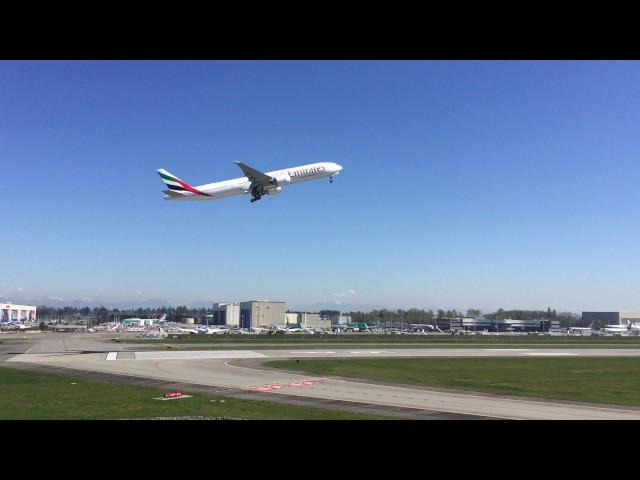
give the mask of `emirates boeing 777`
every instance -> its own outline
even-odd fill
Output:
[[[252,194],[251,202],[257,201],[264,195],[273,195],[281,193],[284,186],[314,179],[327,178],[332,182],[334,177],[340,173],[343,167],[336,163],[330,162],[322,162],[263,173],[252,168],[240,162],[235,161],[245,176],[224,181],[202,185],[194,187],[163,169],[156,170],[169,189],[163,191],[165,200],[215,200],[239,194]]]

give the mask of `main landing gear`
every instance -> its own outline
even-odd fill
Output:
[[[265,193],[264,188],[253,188],[251,191],[252,197],[251,201],[252,203],[258,201]]]
[[[330,183],[333,183],[334,179],[333,175],[332,177],[331,175],[329,178]]]

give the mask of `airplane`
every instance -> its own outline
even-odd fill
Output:
[[[606,333],[626,335],[632,334],[636,334],[640,333],[640,326],[638,323],[627,320],[627,326],[621,325],[605,325],[602,330]]]
[[[128,332],[134,332],[138,333],[140,332],[144,332],[147,330],[143,327],[129,327],[125,330]]]
[[[422,330],[437,331],[441,333],[445,333],[437,326],[432,324],[428,324],[424,323],[426,324],[410,324],[410,329],[417,331]]]
[[[603,334],[604,333],[611,334],[626,335],[629,331],[629,330],[626,326],[620,325],[605,325],[602,329]]]
[[[284,333],[311,333],[311,334],[315,333],[314,330],[308,327],[293,327],[289,328],[285,328]]]
[[[273,331],[274,330],[270,328],[258,327],[251,327],[250,331],[253,333],[259,333],[257,334],[265,333],[269,333]]]
[[[568,327],[568,333],[577,334],[584,335],[582,334],[588,333],[586,334],[591,333],[593,329],[590,327]]]
[[[336,175],[340,173],[343,167],[335,162],[320,162],[263,173],[241,162],[235,161],[245,176],[228,180],[206,184],[194,187],[162,168],[157,170],[158,174],[169,189],[163,191],[165,200],[186,200],[197,201],[216,200],[231,196],[251,193],[251,203],[260,200],[261,196],[280,194],[284,186],[310,180],[328,177],[331,183]]]
[[[230,331],[230,329],[226,327],[212,327],[207,326],[203,327],[199,327],[198,329],[198,333],[209,334],[228,334]]]
[[[195,334],[199,333],[197,329],[183,328],[180,327],[177,329],[179,333],[184,333]]]
[[[140,334],[139,336],[143,338],[167,338],[168,334],[164,331],[164,329],[160,327],[157,331],[152,330],[146,331],[145,332]]]

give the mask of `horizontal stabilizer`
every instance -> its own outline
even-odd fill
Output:
[[[163,194],[164,193],[170,197],[175,198],[182,198],[186,196],[184,193],[176,192],[178,191],[168,190],[163,190]]]

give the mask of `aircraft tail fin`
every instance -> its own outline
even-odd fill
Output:
[[[188,191],[189,184],[188,184],[164,169],[158,169],[157,171],[163,181],[167,186],[171,190],[179,192]]]
[[[184,181],[180,179],[164,169],[158,169],[157,171],[161,178],[168,188],[173,193],[167,193],[171,197],[175,197],[186,194],[188,192],[198,195],[207,196],[213,196],[203,192],[193,187]]]

